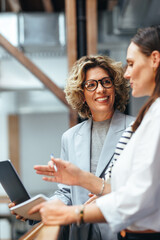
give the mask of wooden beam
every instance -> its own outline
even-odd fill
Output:
[[[58,240],[58,238],[60,230],[60,226],[48,226],[44,225],[36,237],[35,240],[47,240],[45,239],[50,240],[54,240],[52,239],[57,240]]]
[[[35,224],[29,231],[19,238],[19,240],[31,240],[35,239],[35,238],[41,229],[42,229],[44,225],[42,222],[38,222],[40,223]]]
[[[41,222],[35,225],[26,233],[21,237],[20,236],[19,240],[47,240],[45,239],[50,240],[57,240],[58,238],[59,233],[60,229],[60,226],[46,226]]]
[[[87,37],[87,55],[93,54],[97,54],[97,37],[98,33],[97,28],[97,11],[97,0],[86,0],[86,16],[87,22],[86,20]]]
[[[77,59],[77,28],[76,9],[76,0],[65,0],[65,10],[66,22],[67,40],[67,49],[68,63],[68,67],[69,71],[70,71],[74,63]],[[70,109],[70,127],[71,127],[77,124],[78,118],[77,112]]]
[[[76,0],[65,0],[65,10],[66,22],[67,40],[67,47],[68,65],[69,71],[70,71],[74,63],[77,59],[77,29],[76,12]]]
[[[77,111],[75,111],[71,109],[70,110],[70,115],[69,113],[70,120],[70,124],[69,122],[70,127],[71,127],[75,126],[78,122],[78,115]]]
[[[9,157],[12,161],[13,164],[18,172],[19,173],[20,173],[19,154],[19,116],[17,115],[9,115],[8,118],[8,129],[9,146]]]
[[[70,107],[67,101],[66,101],[64,92],[46,75],[33,63],[19,50],[11,44],[0,34],[0,45],[4,48],[14,57],[24,66],[34,75],[45,85],[48,89],[58,97],[60,101],[64,103],[66,106],[70,108]]]
[[[118,4],[118,0],[108,0],[107,4],[108,2],[107,6],[108,4],[107,9],[109,11],[113,11],[114,7]]]
[[[54,12],[54,8],[52,4],[52,1],[50,0],[42,0],[44,8],[46,12]]]
[[[7,0],[9,6],[12,12],[20,12],[22,10],[21,7],[19,0]]]
[[[9,197],[8,196],[4,196],[0,195],[0,204],[3,203],[7,203],[7,205],[10,201]]]

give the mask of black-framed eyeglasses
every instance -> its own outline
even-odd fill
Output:
[[[86,90],[90,91],[94,91],[96,90],[98,86],[98,82],[100,82],[103,87],[107,89],[112,87],[113,86],[113,82],[111,78],[109,77],[105,77],[99,80],[94,80],[90,79],[92,80],[88,80],[84,82],[83,82],[82,86],[84,87],[82,88],[86,88]]]

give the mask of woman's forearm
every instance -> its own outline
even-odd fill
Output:
[[[106,222],[106,221],[102,213],[96,204],[95,202],[94,204],[90,204],[85,206],[86,207],[78,206],[71,206],[70,209],[68,207],[67,212],[68,212],[67,215],[71,217],[71,222],[75,222],[74,223],[78,222],[80,216],[76,214],[81,212],[82,216],[83,222],[88,223],[99,223]],[[83,215],[82,212],[82,208],[83,210]]]
[[[103,184],[103,182],[102,178],[100,178],[92,174],[92,173],[81,170],[81,173],[79,175],[79,186],[80,186],[87,189],[88,190],[93,193],[97,195],[99,195],[101,192],[101,195],[107,194],[111,192],[110,184],[107,184],[105,181]],[[102,185],[104,184],[104,186]]]
[[[37,173],[49,176],[50,177],[43,177],[43,180],[54,182],[56,182],[68,185],[77,185],[87,189],[88,190],[92,193],[98,195],[102,195],[110,193],[110,185],[105,182],[103,182],[102,178],[100,178],[96,176],[89,172],[84,171],[79,168],[75,165],[69,162],[59,159],[52,159],[51,164],[48,166],[39,165],[34,167]],[[57,170],[56,171],[54,167],[56,165]]]
[[[29,214],[32,214],[37,212],[38,210],[40,213],[42,218],[42,222],[46,225],[67,225],[72,223],[76,223],[79,224],[83,222],[88,223],[93,223],[97,222],[101,223],[102,222],[106,222],[106,221],[100,210],[96,204],[97,203],[86,205],[87,206],[81,205],[67,206],[59,200],[57,198],[56,200],[50,201],[45,202],[35,206],[31,209],[30,208]]]
[[[83,218],[84,222],[89,223],[97,223],[106,222],[106,221],[102,213],[96,204],[96,203],[94,204],[90,204],[85,207],[84,210]]]
[[[102,213],[96,204],[95,202],[94,204],[90,204],[83,207],[82,205],[67,206],[65,207],[63,213],[64,211],[64,219],[65,219],[64,223],[77,223],[79,222],[80,214],[81,211],[83,222],[88,223],[99,223],[106,222],[106,221]],[[83,210],[83,215],[82,212],[82,208]]]

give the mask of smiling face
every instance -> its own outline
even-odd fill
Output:
[[[132,95],[135,97],[151,96],[152,93],[155,87],[154,70],[153,65],[152,56],[147,56],[142,53],[139,48],[135,43],[131,42],[131,43],[128,48],[127,55],[127,62],[128,64],[124,77],[130,81],[130,83],[132,90]]]
[[[107,89],[102,86],[100,82],[99,82],[96,90],[91,92],[84,88],[84,94],[85,100],[87,103],[91,111],[93,120],[96,121],[103,121],[111,118],[114,112],[115,91],[114,86],[110,87],[112,88]],[[87,69],[85,81],[90,80],[99,80],[105,77],[109,77],[109,76],[108,72],[104,70],[105,69],[99,67],[95,67],[88,70]]]

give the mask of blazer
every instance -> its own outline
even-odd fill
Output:
[[[71,162],[80,168],[86,171],[90,172],[90,154],[91,134],[92,118],[85,121],[76,125],[65,132],[62,137],[61,148],[61,158]],[[96,171],[96,176],[103,177],[104,171],[105,171],[113,156],[116,145],[126,127],[135,119],[128,115],[121,113],[116,109],[111,120],[110,126],[108,130],[99,159]],[[58,185],[59,189],[53,195],[52,199],[57,198],[61,200],[68,205],[74,205],[81,204],[85,203],[88,199],[88,195],[89,191],[81,187],[77,186],[68,186],[61,184]],[[110,239],[106,237],[106,229],[105,231],[105,239]],[[99,224],[102,225],[108,225],[106,224]]]

